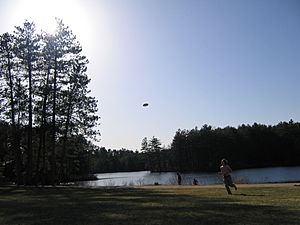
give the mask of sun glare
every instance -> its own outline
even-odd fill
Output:
[[[77,32],[83,32],[87,29],[86,25],[87,21],[87,15],[84,10],[82,6],[83,1],[75,0],[27,0],[25,1],[19,1],[18,5],[16,8],[15,13],[13,18],[16,25],[21,25],[26,18],[30,21],[34,21],[38,30],[42,30],[50,33],[54,33],[56,26],[55,17],[62,19],[65,24],[69,26]]]

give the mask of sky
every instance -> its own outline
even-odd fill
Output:
[[[121,149],[140,150],[142,138],[157,137],[166,148],[170,145],[177,130],[199,128],[206,124],[215,128],[230,126],[237,127],[242,124],[259,123],[269,125],[275,125],[282,121],[300,121],[300,1],[296,0],[82,0],[0,0],[0,34],[13,31],[15,26],[22,24],[26,18],[35,22],[38,28],[51,31],[55,17],[61,18],[74,32],[82,46],[84,53],[89,60],[88,74],[91,79],[90,87],[91,93],[98,101],[101,138],[97,145],[113,149]],[[148,107],[141,107],[144,102],[150,103]]]

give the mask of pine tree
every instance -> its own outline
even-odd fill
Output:
[[[4,33],[4,34],[0,36],[0,65],[1,65],[0,69],[1,89],[0,94],[3,106],[6,108],[6,104],[10,110],[3,109],[6,113],[10,119],[11,125],[11,146],[14,153],[15,162],[16,184],[22,184],[21,173],[21,154],[17,127],[16,118],[17,109],[16,108],[17,98],[16,100],[17,92],[16,94],[17,86],[17,79],[15,69],[16,63],[16,59],[14,53],[14,36],[8,33]]]
[[[22,72],[26,80],[23,81],[27,83],[28,91],[28,118],[27,137],[28,135],[27,144],[27,151],[26,174],[26,184],[32,184],[33,172],[33,148],[32,144],[33,140],[32,134],[33,124],[33,120],[34,88],[34,77],[38,72],[37,63],[40,49],[39,42],[40,41],[35,31],[35,24],[32,22],[25,21],[22,27],[18,26],[14,32],[15,36],[15,42],[16,46],[15,51],[16,55],[20,61],[20,67],[22,68]]]

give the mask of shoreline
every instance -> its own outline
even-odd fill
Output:
[[[135,186],[132,187],[136,188],[154,189],[156,188],[167,188],[165,189],[172,188],[183,188],[181,189],[188,188],[194,189],[201,188],[224,188],[224,185],[222,184],[218,184],[214,185],[151,185]],[[266,183],[248,184],[236,184],[238,188],[258,187],[300,187],[300,182],[291,182],[287,183]]]
[[[26,186],[22,185],[18,186],[13,184],[2,183],[2,185],[0,182],[0,187],[6,187],[27,188],[32,188],[30,187],[37,188],[73,188],[94,189],[98,189],[96,188],[103,189],[130,189],[128,188],[137,189],[141,188],[144,189],[177,189],[175,188],[182,189],[192,189],[213,188],[224,188],[224,184],[202,185],[163,185],[165,184],[157,185],[144,185],[122,186],[87,186],[65,185],[54,185],[56,186],[48,185],[37,185],[39,186],[34,185]],[[236,184],[238,188],[260,187],[300,187],[300,181],[298,182],[288,182],[266,183],[244,184]]]

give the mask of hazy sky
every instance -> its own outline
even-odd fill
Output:
[[[90,87],[93,95],[99,100],[100,130],[102,134],[99,145],[108,148],[119,149],[123,147],[131,150],[140,149],[142,138],[155,136],[159,138],[165,146],[169,145],[178,129],[190,129],[208,124],[214,127],[237,126],[243,124],[260,123],[274,125],[281,121],[300,120],[300,1],[294,0],[135,0],[0,0],[0,33],[12,32],[15,25],[21,25],[25,18],[34,20],[38,26],[49,29],[55,16],[60,17],[74,31],[83,47],[84,52],[89,59],[88,74],[92,80]],[[150,107],[142,108],[143,102],[148,102]]]

